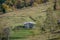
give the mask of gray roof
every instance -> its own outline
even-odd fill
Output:
[[[24,24],[29,24],[27,23],[36,24],[35,22],[34,22],[24,22]]]

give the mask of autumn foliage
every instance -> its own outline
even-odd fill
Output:
[[[2,7],[3,8],[0,7],[0,8],[5,10],[7,12],[14,10],[16,7],[16,9],[20,9],[24,7],[34,6],[38,6],[36,5],[40,4],[44,2],[47,2],[47,0],[0,0],[0,4]],[[1,11],[1,10],[0,9],[0,11]]]

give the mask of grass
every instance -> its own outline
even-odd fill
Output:
[[[22,29],[13,31],[10,32],[10,35],[11,39],[9,40],[26,40],[27,37],[27,39],[31,39],[31,40],[36,38],[38,40],[47,40],[44,38],[49,38],[47,36],[51,35],[49,32],[49,35],[44,33],[45,34],[42,34],[40,35],[40,30],[41,32],[40,27],[44,24],[44,20],[45,22],[47,15],[46,17],[46,12],[44,12],[48,9],[48,5],[47,7],[45,6],[41,6],[37,7],[34,7],[22,10],[15,11],[10,13],[5,14],[0,16],[0,28],[2,28],[7,27],[5,26],[10,27],[14,27],[24,23],[25,22],[33,21],[31,18],[29,18],[30,15],[33,19],[37,20],[33,22],[36,22],[35,29],[31,30],[26,29]],[[30,38],[29,37],[29,36],[34,36]],[[60,15],[58,12],[57,13]],[[58,16],[59,17],[60,19],[60,16]],[[38,33],[39,35],[37,35]],[[49,7],[50,7],[50,6],[49,5]],[[45,10],[45,8],[46,8],[46,9]],[[2,29],[0,29],[0,30],[1,30]],[[47,30],[47,29],[46,28],[46,30]],[[38,36],[35,36],[36,35]]]
[[[21,30],[12,31],[10,36],[13,37],[21,37],[28,36],[34,34],[30,31],[32,30],[21,29]],[[14,33],[15,33],[15,34],[14,35]]]
[[[19,40],[23,40],[29,37],[30,36],[34,35],[33,31],[29,29],[22,29],[20,30],[11,31],[10,34],[10,40],[17,40],[15,39]]]

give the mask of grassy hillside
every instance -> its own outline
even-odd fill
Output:
[[[36,24],[34,29],[20,29],[20,30],[11,30],[11,32],[10,32],[10,37],[14,37],[9,40],[55,40],[56,39],[56,40],[59,40],[60,39],[60,34],[59,33],[56,33],[56,34],[52,34],[52,31],[54,32],[54,31],[58,31],[60,26],[57,25],[57,20],[60,19],[60,12],[59,12],[60,10],[54,11],[52,10],[53,3],[42,4],[36,7],[28,7],[20,10],[15,10],[14,12],[6,13],[6,14],[0,15],[0,32],[2,32],[3,29],[6,27],[13,28],[22,24],[23,25],[24,22],[36,22]],[[44,30],[42,29],[43,26]],[[32,17],[33,19],[30,18]],[[35,19],[33,20],[33,19]],[[34,21],[34,20],[36,20]],[[51,5],[52,4],[52,5]]]

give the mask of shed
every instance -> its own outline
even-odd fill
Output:
[[[28,29],[32,29],[36,23],[34,22],[24,22],[24,27]]]

